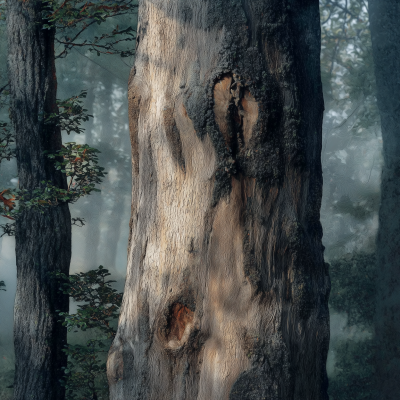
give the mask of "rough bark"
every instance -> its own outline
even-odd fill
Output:
[[[323,260],[322,231],[319,219],[322,187],[322,175],[320,158],[323,103],[320,73],[320,29],[318,1],[246,0],[140,0],[137,53],[129,84],[129,110],[133,163],[132,213],[126,284],[118,331],[109,353],[108,371],[111,399],[189,399],[219,400],[274,399],[328,399],[326,368],[329,334],[328,300],[330,285],[327,267]]]
[[[376,375],[377,379],[377,391],[380,400],[391,400],[398,399],[400,392],[400,240],[400,220],[399,216],[400,204],[400,65],[400,3],[396,0],[369,0],[370,23],[377,90],[377,97],[381,120],[384,162],[381,181],[381,202],[379,214],[379,226],[377,238],[377,266],[379,273],[377,283],[377,300],[375,326],[377,345],[376,359],[377,363]]]
[[[16,364],[15,371],[14,398],[20,400],[59,400],[64,398],[64,392],[59,382],[62,375],[61,366],[65,365],[66,357],[61,350],[66,343],[66,330],[58,321],[56,310],[68,311],[68,296],[59,294],[57,282],[51,279],[48,273],[57,269],[68,274],[71,254],[71,225],[69,209],[67,203],[59,206],[46,209],[43,214],[36,211],[26,211],[16,222],[16,243],[17,287],[14,311],[14,340]],[[54,30],[42,30],[41,11],[41,2],[33,0],[22,1],[10,0],[8,4],[8,26],[9,72],[11,87],[11,117],[16,139],[16,150],[19,180],[19,187],[30,191],[41,186],[42,181],[50,181],[57,186],[66,188],[66,179],[43,153],[45,150],[53,152],[61,148],[61,132],[55,125],[45,125],[44,120],[47,114],[57,112],[56,99],[57,86],[54,59]]]

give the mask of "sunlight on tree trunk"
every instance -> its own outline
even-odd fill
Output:
[[[133,165],[132,210],[126,285],[117,335],[109,352],[108,373],[111,400],[140,399],[202,399],[206,400],[287,399],[327,400],[326,360],[329,342],[329,321],[328,300],[330,285],[328,270],[323,258],[322,230],[319,218],[322,188],[321,153],[321,135],[323,104],[320,70],[320,20],[317,0],[284,2],[279,0],[215,1],[193,0],[141,0],[140,4],[136,59],[129,83],[129,110]]]

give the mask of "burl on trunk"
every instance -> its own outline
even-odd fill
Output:
[[[129,83],[130,124],[133,167],[132,213],[125,292],[117,335],[109,352],[108,375],[112,400],[141,399],[161,400],[166,399],[242,400],[247,399],[327,399],[326,361],[329,341],[329,322],[328,301],[330,282],[321,244],[322,230],[319,219],[322,185],[322,174],[320,158],[323,103],[320,73],[320,26],[318,0],[140,0],[136,59]]]

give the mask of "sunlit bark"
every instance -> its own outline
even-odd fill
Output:
[[[329,339],[328,299],[330,284],[327,268],[323,260],[322,231],[319,219],[322,186],[321,155],[321,133],[323,105],[320,71],[320,33],[318,1],[244,0],[140,0],[136,62],[129,83],[129,110],[133,165],[132,213],[126,284],[117,336],[109,353],[108,376],[112,400],[139,399],[202,399],[206,400],[237,399],[327,399],[326,361]]]

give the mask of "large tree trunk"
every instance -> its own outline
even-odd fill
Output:
[[[373,52],[377,85],[377,96],[381,119],[384,163],[382,172],[381,191],[381,202],[379,216],[379,226],[377,240],[377,265],[379,273],[377,283],[377,303],[375,323],[377,346],[376,358],[377,362],[377,391],[381,400],[394,400],[399,398],[400,393],[400,240],[400,107],[400,3],[396,0],[369,0],[369,10]]]
[[[66,357],[62,350],[66,342],[66,329],[62,327],[56,310],[68,311],[68,295],[61,295],[58,290],[59,284],[49,276],[49,272],[59,270],[68,275],[71,253],[71,225],[69,209],[67,203],[54,207],[45,209],[43,214],[37,211],[27,210],[16,222],[16,241],[17,287],[14,312],[14,337],[16,364],[15,379],[15,400],[59,400],[64,398],[64,391],[59,382],[62,375],[61,367],[65,365]],[[44,125],[46,115],[57,112],[56,99],[57,86],[54,59],[54,30],[46,30],[42,29],[41,10],[41,2],[34,0],[8,0],[8,29],[9,71],[11,87],[11,116],[16,138],[16,146],[19,181],[19,187],[30,191],[41,186],[43,180],[50,181],[55,185],[66,188],[66,180],[60,171],[56,171],[52,163],[42,152],[47,151],[53,152],[61,148],[61,132],[55,125]]]
[[[328,399],[326,366],[329,338],[328,299],[330,284],[327,267],[323,260],[322,231],[319,219],[322,187],[322,175],[320,158],[323,103],[320,73],[320,29],[318,1],[244,0],[140,0],[136,62],[129,83],[129,104],[133,165],[132,213],[126,284],[118,331],[109,353],[108,375],[112,400],[139,399],[202,399],[206,400],[237,399]]]

